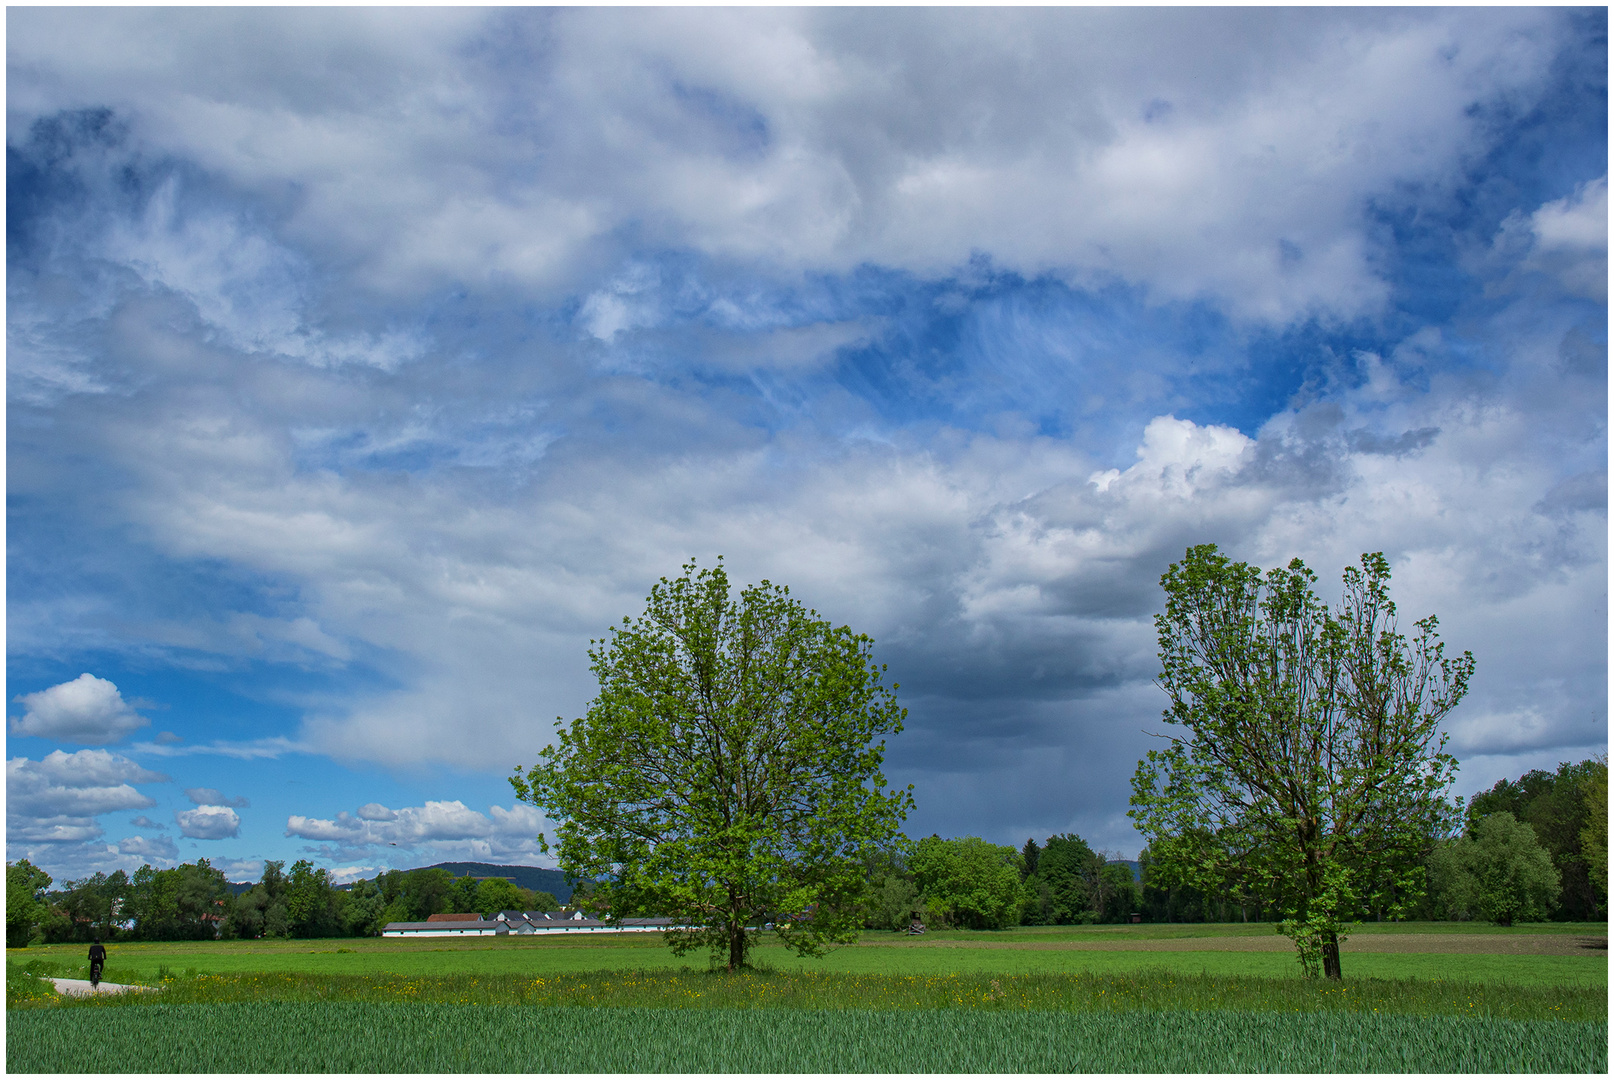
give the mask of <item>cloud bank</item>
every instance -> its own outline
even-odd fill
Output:
[[[1266,567],[1302,556],[1328,587],[1365,551],[1385,551],[1408,619],[1437,612],[1448,643],[1479,658],[1472,694],[1449,724],[1468,790],[1606,746],[1606,46],[1596,14],[1540,9],[1320,10],[442,10],[34,8],[8,21],[8,627],[19,753],[51,761],[55,742],[113,746],[177,771],[179,828],[240,868],[311,853],[350,870],[418,856],[536,860],[539,829],[502,783],[593,696],[586,641],[640,608],[651,583],[694,557],[743,581],[774,580],[831,619],[872,635],[910,717],[888,751],[888,779],[916,785],[915,830],[1017,842],[1073,829],[1109,850],[1133,851],[1127,781],[1161,712],[1152,624],[1163,570],[1204,541]],[[101,865],[99,814],[154,805],[122,779],[103,797],[12,795],[12,838],[51,835],[59,865]],[[128,743],[146,723],[117,688],[166,708],[162,735]],[[14,784],[46,784],[20,755]]]

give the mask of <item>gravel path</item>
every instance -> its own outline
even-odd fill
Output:
[[[133,991],[155,991],[155,987],[119,984],[102,981],[98,987],[93,987],[88,980],[61,978],[50,978],[58,992],[65,995],[84,996],[95,994],[112,994]]]

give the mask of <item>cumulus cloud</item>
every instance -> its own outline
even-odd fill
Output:
[[[177,844],[170,838],[161,836],[148,839],[141,834],[118,841],[117,849],[120,854],[139,857],[143,859],[171,862],[178,858]]]
[[[458,800],[425,802],[422,806],[391,809],[372,802],[354,814],[342,811],[332,820],[295,815],[289,816],[285,835],[328,844],[335,859],[358,857],[377,848],[397,847],[413,851],[426,851],[441,859],[487,859],[532,858],[540,852],[535,838],[544,826],[542,816],[535,808],[522,804],[509,808],[491,806],[487,815],[471,809]]]
[[[202,787],[184,789],[184,794],[193,804],[226,807],[244,808],[250,806],[249,800],[243,796],[230,798],[225,796],[218,789]]]
[[[130,821],[131,824],[144,829],[153,830],[162,830],[168,828],[165,824],[152,820],[144,815],[140,815]]]
[[[121,742],[135,731],[150,724],[124,701],[115,684],[86,672],[76,679],[16,698],[27,710],[21,718],[13,718],[10,726],[13,734],[36,736],[86,744],[104,744]]]
[[[174,816],[183,836],[203,840],[219,840],[238,836],[241,819],[234,809],[224,806],[201,805],[191,810],[175,812]]]
[[[136,789],[132,784],[162,782],[168,777],[146,770],[128,759],[104,750],[82,750],[70,755],[58,749],[37,763],[25,757],[7,760],[7,842],[19,845],[80,843],[97,839],[104,834],[95,817],[113,811],[150,808],[156,801]]]

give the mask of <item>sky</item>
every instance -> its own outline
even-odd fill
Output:
[[[1436,613],[1448,647],[1476,656],[1471,692],[1444,724],[1462,771],[1454,795],[1607,751],[1607,12],[1601,9],[161,9],[11,8],[7,24],[7,850],[62,879],[206,857],[236,880],[257,879],[265,859],[309,859],[344,880],[449,859],[553,866],[535,839],[549,825],[507,783],[595,693],[586,648],[689,560],[780,585],[833,622],[872,636],[908,721],[886,744],[887,782],[914,787],[908,835],[978,836],[1007,845],[1070,831],[1124,858],[1142,844],[1125,814],[1135,764],[1164,731],[1153,623],[1165,567],[1201,542],[1267,568],[1304,558],[1328,598],[1363,552],[1384,551],[1405,623]]]

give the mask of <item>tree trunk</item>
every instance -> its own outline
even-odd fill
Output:
[[[1337,980],[1342,979],[1339,942],[1336,931],[1329,930],[1323,935],[1322,944],[1322,959],[1323,973],[1326,978]]]
[[[729,955],[728,970],[731,974],[743,967],[745,959],[745,926],[743,920],[737,923],[731,923],[729,929]]]

